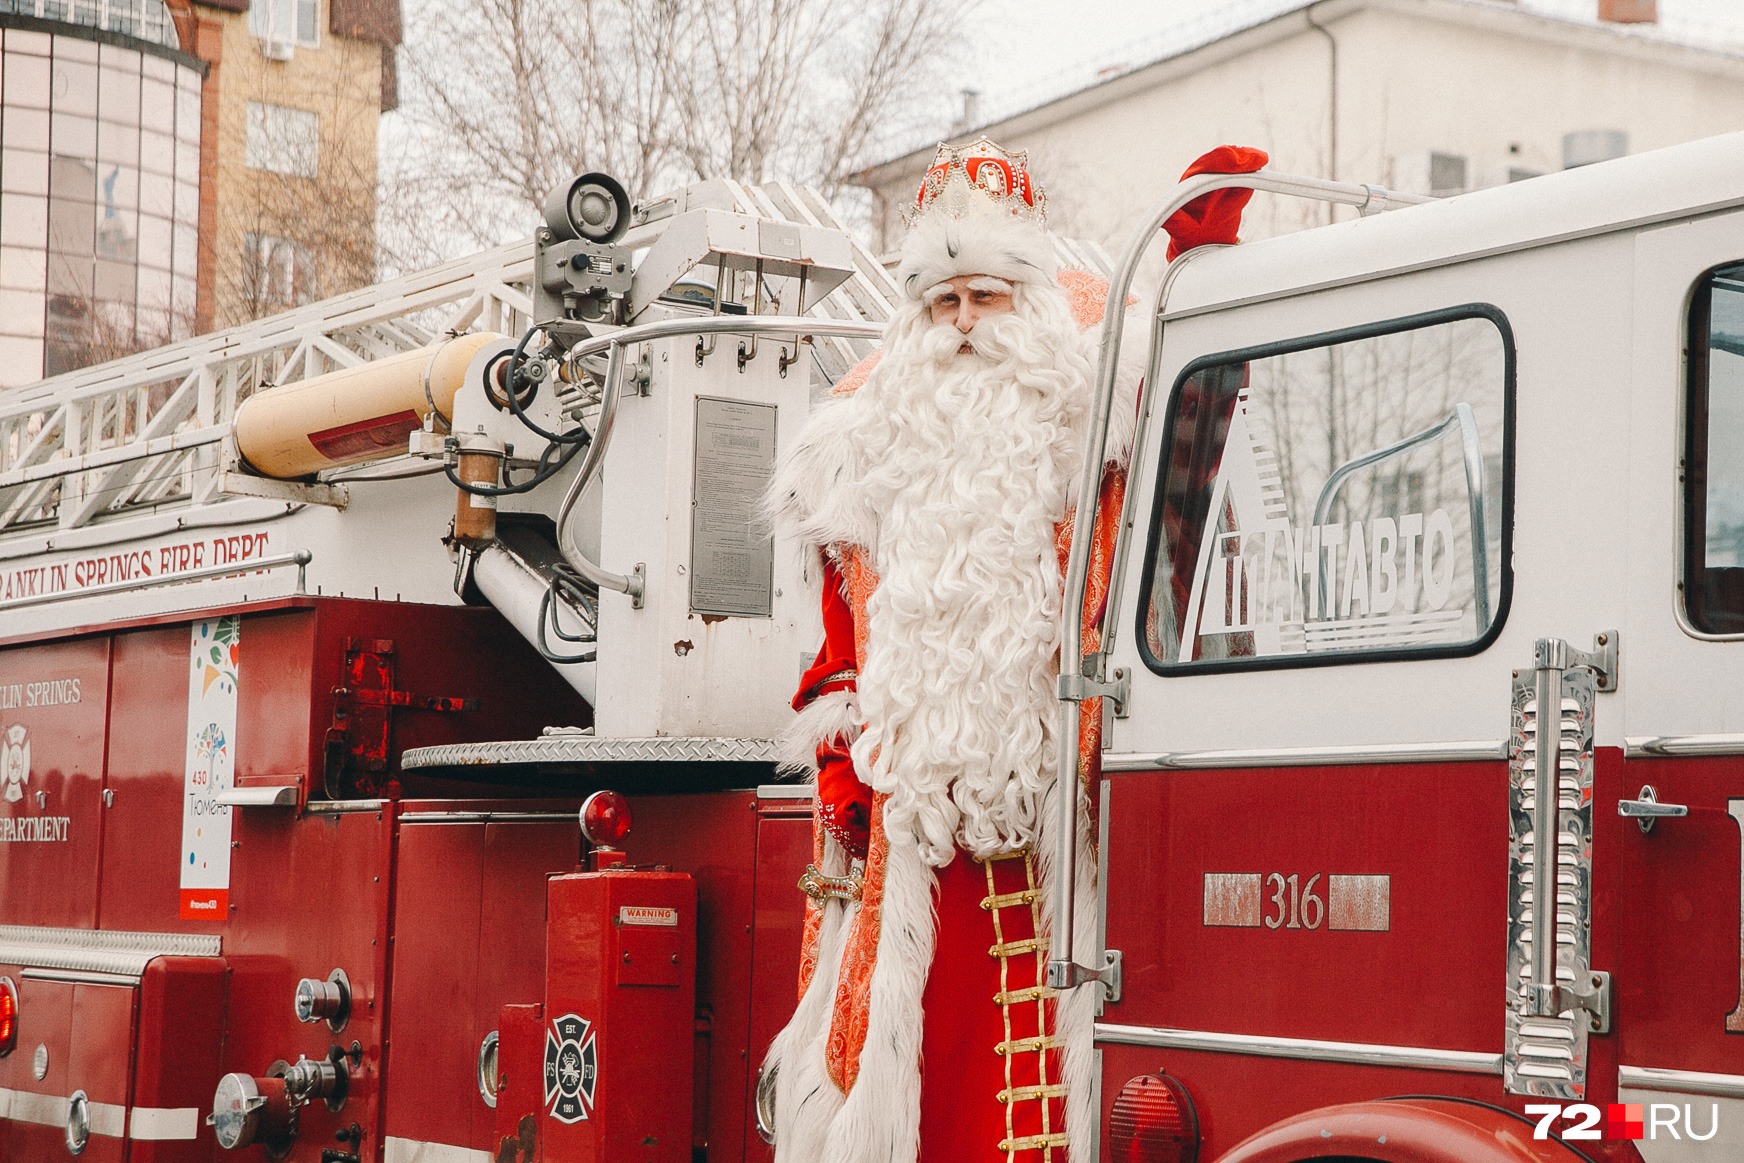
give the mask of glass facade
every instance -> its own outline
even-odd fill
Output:
[[[192,334],[198,245],[201,73],[191,62],[81,34],[80,27],[48,32],[36,21],[23,28],[7,21],[7,13],[61,20],[173,46],[174,27],[163,42],[163,0],[113,0],[103,3],[0,0],[0,387],[21,384]]]
[[[0,14],[12,14],[100,29],[171,48],[179,48],[179,39],[164,0],[0,0]]]

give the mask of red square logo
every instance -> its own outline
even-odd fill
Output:
[[[1605,1138],[1610,1139],[1628,1139],[1639,1140],[1644,1138],[1644,1106],[1640,1104],[1610,1104],[1607,1109]]]

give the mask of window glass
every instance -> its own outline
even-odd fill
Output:
[[[1153,664],[1227,667],[1282,662],[1342,661],[1379,653],[1470,652],[1499,624],[1507,592],[1505,480],[1510,438],[1511,350],[1503,319],[1489,308],[1471,308],[1202,361],[1190,367],[1175,392],[1166,426],[1139,635]]]
[[[244,290],[251,307],[257,314],[312,302],[311,286],[313,278],[312,262],[306,249],[295,241],[271,235],[250,232],[245,235]]]
[[[247,129],[245,141],[245,164],[248,168],[264,170],[294,177],[315,178],[317,171],[318,143],[318,119],[314,112],[264,102],[248,101],[247,106]]]
[[[1720,268],[1705,276],[1692,300],[1689,391],[1686,439],[1684,604],[1691,623],[1703,633],[1744,633],[1744,263]]]
[[[283,42],[294,42],[305,47],[319,47],[319,0],[251,0],[249,7],[249,30],[252,35],[263,40]]]

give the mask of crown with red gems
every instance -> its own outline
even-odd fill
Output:
[[[984,136],[970,144],[955,147],[941,144],[931,167],[926,172],[915,202],[905,216],[911,226],[923,216],[940,214],[953,219],[991,213],[1003,214],[1040,226],[1045,222],[1046,194],[1033,183],[1028,168],[1028,151],[1007,151]]]

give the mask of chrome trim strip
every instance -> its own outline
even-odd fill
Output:
[[[543,822],[565,821],[579,824],[579,809],[570,811],[426,811],[404,812],[398,817],[401,824],[441,824]]]
[[[1444,742],[1350,745],[1314,747],[1211,750],[1172,752],[1104,752],[1101,768],[1106,773],[1311,766],[1506,761],[1505,740],[1470,740]]]
[[[387,801],[380,799],[361,799],[357,800],[323,801],[309,801],[304,808],[305,814],[341,814],[372,811],[380,812]]]
[[[1618,1070],[1618,1086],[1643,1090],[1698,1094],[1719,1097],[1744,1099],[1744,1075],[1738,1075],[1619,1065]]]
[[[235,787],[221,791],[214,797],[218,804],[234,807],[263,806],[294,806],[298,798],[298,784]]]
[[[137,979],[149,962],[159,956],[220,956],[223,942],[218,935],[134,932],[0,925],[0,964],[11,964],[26,968],[62,969],[83,973],[110,974]]]
[[[1428,1048],[1171,1029],[1097,1023],[1094,1028],[1094,1040],[1099,1043],[1240,1054],[1244,1055],[1377,1066],[1431,1069],[1465,1073],[1501,1075],[1503,1055]]]
[[[1630,758],[1702,757],[1744,755],[1744,734],[1703,734],[1676,736],[1626,736],[1624,743],[1625,757]]]
[[[807,782],[790,784],[759,784],[756,789],[757,798],[761,800],[780,799],[812,799],[816,790],[815,783],[808,780]]]
[[[141,975],[135,974],[62,970],[30,967],[21,969],[20,979],[28,979],[86,984],[136,986],[140,985]]]

